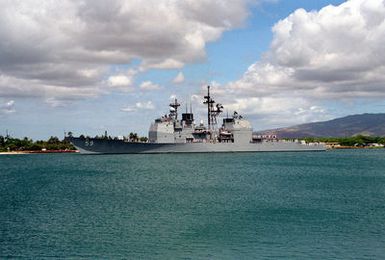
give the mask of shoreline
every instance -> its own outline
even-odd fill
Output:
[[[0,155],[9,155],[26,154],[44,154],[61,153],[79,153],[79,151],[77,150],[49,150],[45,151],[14,151],[4,152],[0,152]]]
[[[10,155],[29,154],[48,154],[67,153],[78,153],[81,151],[77,150],[50,150],[46,151],[16,151],[4,152],[0,152],[0,155]],[[328,147],[327,150],[347,150],[349,149],[354,150],[373,149],[384,149],[384,147],[364,147],[344,146],[338,146],[336,147]]]
[[[384,149],[384,147],[364,147],[348,146],[340,146],[328,147],[326,144],[327,148],[327,149],[334,150],[343,150],[350,149],[355,150],[372,149]]]

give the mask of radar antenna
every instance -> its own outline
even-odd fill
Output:
[[[223,113],[223,108],[222,104],[218,103],[219,104],[215,104],[215,101],[211,98],[210,93],[210,86],[207,86],[207,94],[208,95],[204,96],[204,100],[203,104],[207,104],[208,129],[211,130],[217,123],[217,117],[222,111]]]
[[[180,105],[177,101],[177,99],[175,98],[173,103],[170,103],[169,106],[173,109],[170,109],[170,115],[173,119],[177,120],[178,115],[177,110],[178,112],[178,108]]]

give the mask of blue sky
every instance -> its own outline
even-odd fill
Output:
[[[126,135],[132,131],[146,136],[151,121],[167,112],[170,98],[176,96],[182,104],[192,103],[197,120],[205,119],[200,97],[209,83],[216,97],[229,111],[236,110],[251,120],[254,129],[259,130],[330,119],[356,113],[378,113],[384,111],[385,75],[385,53],[382,40],[385,35],[385,4],[382,0],[316,1],[267,0],[263,1],[238,0],[230,1],[211,0],[161,1],[149,0],[147,6],[139,1],[85,1],[81,4],[76,1],[68,0],[57,3],[50,1],[15,1],[0,2],[0,135],[8,130],[15,137],[27,136],[37,139],[45,139],[51,136],[63,136],[64,131],[71,131],[76,134],[100,135],[106,130],[112,135]]]

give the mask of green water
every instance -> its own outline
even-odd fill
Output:
[[[385,150],[360,150],[307,153],[272,153],[149,155],[108,155],[84,156],[76,154],[52,155],[0,155],[0,258],[36,258],[173,259],[385,259]]]

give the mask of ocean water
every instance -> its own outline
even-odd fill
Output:
[[[75,154],[26,155],[0,155],[0,258],[29,258],[146,259],[385,259],[385,150],[354,150],[319,152],[275,153],[260,153],[133,155],[105,155],[87,156]]]

